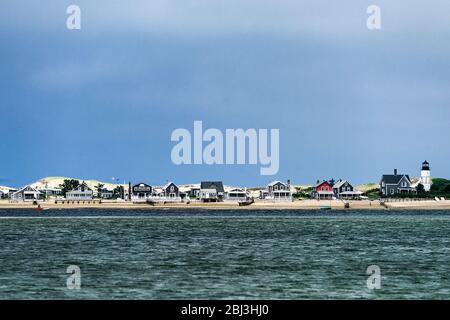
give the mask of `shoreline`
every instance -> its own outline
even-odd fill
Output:
[[[59,210],[66,209],[120,209],[124,210],[145,209],[161,209],[165,208],[178,209],[189,209],[234,210],[238,209],[241,210],[320,210],[324,208],[330,208],[334,210],[350,210],[354,209],[361,210],[383,210],[396,209],[419,210],[450,210],[450,200],[438,201],[431,200],[421,201],[404,201],[388,202],[384,205],[378,200],[371,201],[367,200],[349,201],[349,208],[345,208],[344,202],[337,200],[297,200],[292,202],[279,202],[257,201],[251,205],[247,206],[239,206],[238,202],[234,201],[227,201],[214,203],[192,202],[190,204],[182,203],[157,203],[154,205],[124,202],[108,201],[104,201],[101,203],[76,203],[64,204],[60,203],[56,204],[52,201],[46,202],[39,202],[42,208]],[[7,200],[0,200],[0,209],[16,210],[17,209],[36,209],[37,206],[27,202],[17,203],[12,203]]]

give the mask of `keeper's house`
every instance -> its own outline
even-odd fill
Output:
[[[387,174],[383,175],[380,182],[380,191],[383,197],[387,197],[392,196],[399,194],[404,194],[415,193],[416,189],[412,187],[412,183],[409,175],[402,174],[398,174],[397,169],[394,169],[394,175]]]
[[[151,199],[153,191],[152,186],[149,185],[144,183],[138,183],[140,184],[133,185],[132,190],[131,199],[135,201],[136,200],[144,200]]]
[[[219,181],[202,181],[200,187],[200,200],[204,201],[205,202],[219,202],[223,201],[224,195],[224,189],[223,182]]]
[[[43,196],[41,192],[30,186],[25,186],[25,187],[11,194],[11,199],[15,201],[35,201],[42,200]]]
[[[89,188],[87,184],[83,181],[77,188],[67,192],[66,195],[66,200],[75,201],[84,200],[82,201],[88,200],[92,200],[93,198],[93,190]]]

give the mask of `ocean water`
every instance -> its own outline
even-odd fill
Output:
[[[151,208],[135,210],[50,210],[40,214],[32,210],[0,210],[0,299],[392,299],[450,299],[450,211],[358,211],[234,210],[169,210]],[[65,284],[69,275],[65,271],[69,265],[78,265],[81,271],[81,289],[69,290]],[[378,265],[381,271],[381,289],[368,290],[366,269],[370,265]]]

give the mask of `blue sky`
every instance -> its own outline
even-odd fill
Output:
[[[450,4],[446,1],[431,1],[426,5],[419,1],[366,1],[348,0],[330,4],[326,1],[245,0],[99,1],[20,1],[4,0],[0,4],[0,134],[2,141],[0,164],[0,184],[19,186],[46,176],[70,176],[110,181],[112,176],[127,181],[145,181],[152,184],[164,184],[168,179],[180,183],[197,182],[203,179],[222,179],[228,184],[261,185],[275,179],[285,180],[289,178],[296,183],[313,183],[317,179],[346,178],[356,183],[379,180],[380,175],[395,169],[415,176],[419,175],[420,163],[427,158],[431,163],[433,176],[450,177],[449,159],[450,115]],[[205,165],[175,166],[170,160],[171,132],[177,128],[192,128],[194,120],[202,120],[206,128],[280,128],[280,169],[277,176],[260,176],[258,165]],[[366,7],[372,4],[380,5],[382,14],[382,30],[370,32],[366,27]],[[82,30],[70,31],[66,29],[66,7],[74,3],[81,7]]]

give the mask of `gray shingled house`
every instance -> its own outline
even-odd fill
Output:
[[[205,202],[212,202],[223,201],[224,193],[224,187],[222,182],[220,181],[203,181],[201,182],[200,191],[200,199]]]
[[[413,193],[416,192],[415,188],[411,187],[412,182],[409,175],[402,174],[398,174],[398,173],[396,168],[393,175],[386,174],[382,176],[380,183],[380,189],[382,196],[386,197],[393,196],[397,194]]]

